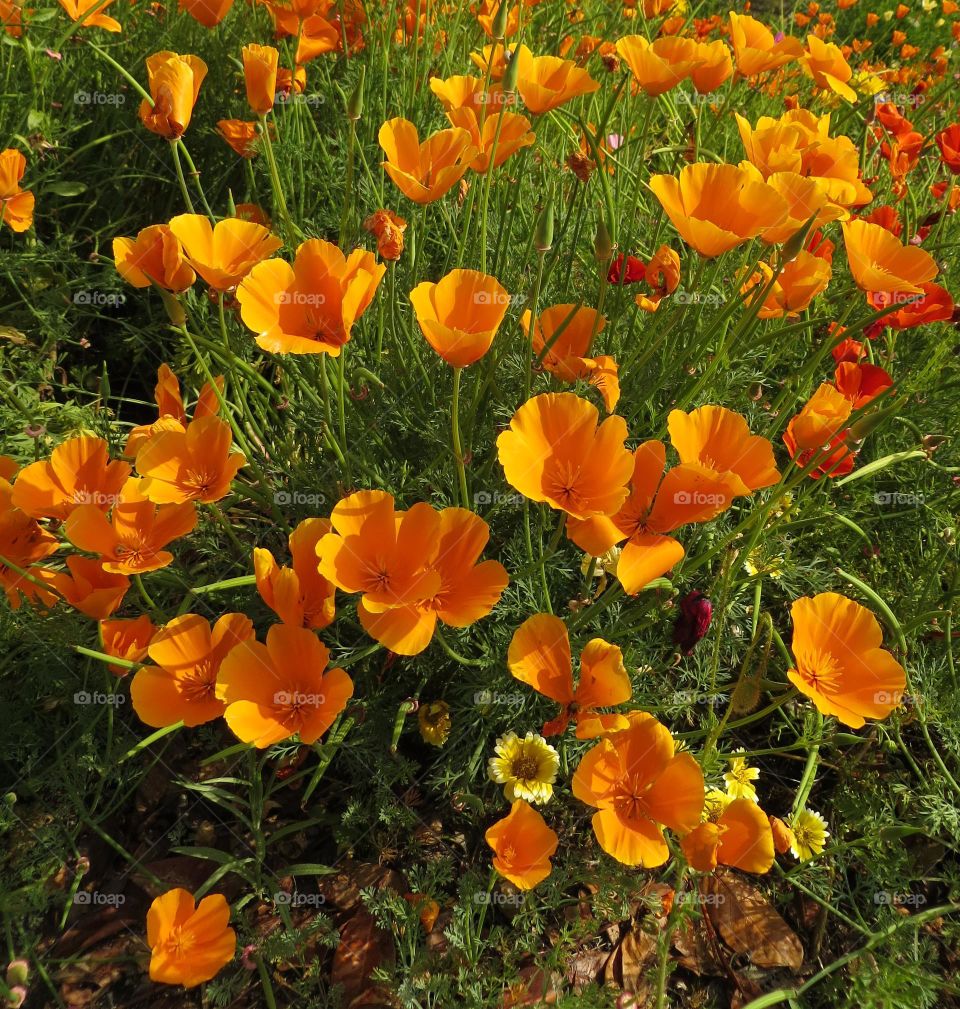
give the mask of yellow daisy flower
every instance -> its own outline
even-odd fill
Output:
[[[488,766],[489,778],[497,783],[505,785],[504,794],[510,803],[520,799],[537,804],[548,802],[552,795],[559,765],[559,754],[541,735],[529,731],[522,740],[514,731],[496,740],[495,749],[497,756],[490,758]]]
[[[826,827],[826,821],[819,813],[808,809],[803,809],[791,818],[789,825],[793,833],[793,842],[790,851],[798,860],[805,861],[821,853],[824,849],[826,841],[830,834]]]
[[[716,822],[723,813],[728,805],[733,801],[733,797],[718,789],[714,788],[708,790],[705,795],[704,812],[705,819],[711,822]]]
[[[732,799],[741,798],[747,798],[757,802],[757,791],[751,783],[759,778],[760,773],[758,769],[748,765],[745,757],[739,756],[729,758],[730,769],[723,776],[728,796]]]

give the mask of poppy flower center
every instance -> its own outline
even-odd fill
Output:
[[[195,936],[190,932],[184,930],[182,926],[174,926],[171,931],[169,936],[164,944],[173,956],[178,957],[183,957],[189,954],[192,949],[196,944]]]
[[[217,476],[204,469],[188,469],[183,480],[183,487],[196,494],[206,494],[214,484]]]
[[[582,468],[576,463],[571,461],[554,462],[549,472],[544,472],[543,487],[549,497],[553,499],[566,510],[572,509],[577,510],[583,499],[578,486]]]
[[[209,659],[204,659],[182,676],[180,683],[180,691],[186,700],[193,702],[202,702],[210,700],[214,697],[215,692],[216,670]]]
[[[829,693],[835,691],[841,671],[840,665],[834,656],[825,652],[817,652],[802,662],[798,662],[798,672],[805,682],[813,690],[823,693]]]

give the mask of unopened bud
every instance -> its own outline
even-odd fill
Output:
[[[606,264],[611,260],[613,253],[613,247],[611,238],[605,222],[602,217],[599,220],[594,243],[595,257],[600,264]]]
[[[361,118],[363,111],[364,83],[365,75],[365,66],[361,63],[359,80],[347,104],[347,115],[349,119],[355,122]]]
[[[554,214],[552,196],[552,192],[548,192],[544,206],[537,220],[534,239],[535,248],[540,253],[545,253],[552,249],[554,229]]]
[[[807,221],[803,227],[784,243],[782,251],[783,262],[786,263],[795,259],[804,248],[808,237],[813,228],[817,215],[813,214]]]
[[[186,313],[178,297],[170,292],[163,289],[158,289],[166,311],[171,323],[177,327],[181,327],[186,323],[187,317]]]
[[[519,60],[516,58],[507,59],[506,68],[501,81],[501,84],[504,95],[512,94],[516,92],[519,72]]]
[[[510,0],[501,0],[492,24],[492,35],[495,41],[499,41],[503,40],[506,34],[507,24],[510,11]]]

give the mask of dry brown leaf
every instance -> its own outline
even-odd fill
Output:
[[[392,935],[377,926],[374,917],[364,910],[358,909],[339,930],[339,942],[334,952],[331,976],[331,984],[342,986],[343,1004],[351,1007],[389,1004],[389,997],[371,979],[370,975],[377,967],[393,965],[395,955]]]
[[[551,974],[542,968],[531,965],[520,970],[520,980],[505,991],[502,1002],[503,1009],[519,1009],[526,1007],[556,1004],[558,994]]]
[[[802,966],[804,953],[800,940],[759,889],[731,872],[722,872],[707,878],[703,885],[703,894],[709,898],[705,903],[711,921],[724,943],[736,952],[746,954],[754,965],[762,967],[784,967],[796,971]]]
[[[657,949],[657,939],[639,928],[634,928],[625,934],[609,958],[604,968],[604,981],[634,995],[637,1009],[647,1004],[653,994],[653,989],[646,976],[648,971],[656,959]]]
[[[364,889],[391,889],[400,894],[407,892],[409,888],[400,874],[387,866],[370,863],[345,862],[336,874],[320,878],[318,882],[318,889],[328,903],[342,911],[351,911],[361,905],[360,891]]]
[[[600,978],[604,966],[611,954],[607,950],[594,948],[579,950],[568,959],[566,965],[565,978],[575,991],[579,991],[587,985],[597,982]]]

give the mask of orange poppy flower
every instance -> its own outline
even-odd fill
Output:
[[[350,340],[353,325],[369,306],[386,269],[368,250],[355,249],[347,256],[334,244],[318,239],[311,239],[298,246],[293,266],[281,259],[271,259],[254,266],[237,290],[242,322],[256,335],[256,344],[271,353],[309,354],[324,353],[338,358],[343,346]]]
[[[157,630],[148,615],[144,614],[136,618],[126,619],[101,620],[99,625],[101,644],[104,653],[125,661],[138,663],[146,657],[149,645]],[[110,664],[107,668],[117,676],[122,677],[128,675],[129,669],[124,666]]]
[[[494,277],[474,270],[455,269],[436,283],[422,282],[409,295],[419,327],[430,346],[449,364],[458,369],[477,362],[489,350],[510,303],[510,296]]]
[[[535,134],[531,131],[529,120],[524,116],[506,111],[488,114],[480,120],[478,115],[471,107],[449,110],[446,116],[454,127],[466,130],[470,134],[472,144],[478,153],[469,166],[472,171],[482,174],[488,171],[492,151],[494,167],[498,167],[519,150],[535,143]]]
[[[772,446],[768,439],[751,434],[746,420],[738,414],[723,407],[707,405],[694,410],[688,414],[680,410],[672,410],[668,417],[668,427],[672,443],[684,464],[699,464],[716,476],[729,480],[739,497],[775,484],[781,479],[775,463]]]
[[[179,381],[168,365],[162,363],[157,372],[158,379],[155,388],[155,399],[158,409],[158,419],[154,423],[134,427],[128,436],[123,452],[125,457],[135,458],[141,447],[155,434],[163,430],[185,430],[188,419],[181,393]],[[222,391],[225,377],[217,376],[214,380],[215,386],[208,382],[204,383],[194,408],[194,420],[219,413],[220,402],[216,390]]]
[[[682,839],[681,848],[691,867],[700,872],[712,872],[719,865],[731,866],[746,872],[761,874],[769,871],[775,858],[774,839],[770,821],[766,813],[750,798],[738,798],[728,803],[715,821],[707,820]]]
[[[230,651],[221,664],[217,679],[217,697],[227,705],[223,717],[238,739],[262,749],[298,734],[302,743],[312,745],[329,729],[353,694],[353,681],[342,668],[327,669],[329,652],[310,629],[280,624],[269,628],[265,645],[249,638]]]
[[[629,716],[630,728],[607,736],[583,756],[572,780],[573,794],[583,802],[598,809],[592,820],[594,832],[602,849],[625,865],[654,868],[665,863],[669,856],[669,849],[663,836],[663,826],[684,835],[698,826],[704,803],[704,786],[702,772],[690,752],[676,753],[674,741],[668,729],[646,712],[634,712]]]
[[[308,518],[299,523],[288,539],[292,562],[291,566],[279,566],[269,549],[256,548],[253,555],[256,584],[262,599],[279,617],[283,623],[295,626],[306,626],[318,630],[331,625],[335,614],[335,586],[319,573],[316,547],[320,539],[331,531],[331,522],[324,518]]]
[[[818,87],[832,91],[853,104],[857,101],[856,93],[847,82],[852,78],[852,71],[837,46],[823,41],[812,33],[807,38],[807,51],[802,60],[801,64],[805,72],[812,78]]]
[[[13,505],[13,489],[7,478],[13,475],[14,465],[3,468],[4,475],[0,475],[0,559],[0,585],[5,593],[12,609],[19,609],[22,596],[33,602],[37,597],[37,586],[3,561],[7,561],[35,577],[31,566],[49,556],[60,547],[56,537],[42,526],[32,517]],[[47,601],[48,606],[56,597],[51,597]]]
[[[250,121],[224,119],[217,122],[217,130],[229,146],[240,156],[246,158],[253,158],[260,152],[256,144],[259,138],[257,123]]]
[[[600,89],[600,84],[592,78],[588,72],[572,61],[548,55],[534,57],[527,46],[521,45],[512,52],[511,60],[518,60],[517,90],[528,110],[535,115],[544,113],[560,106],[578,96],[592,93]]]
[[[642,310],[650,312],[655,311],[664,297],[674,292],[679,285],[681,274],[681,262],[677,252],[665,244],[661,244],[646,265],[644,279],[653,291],[651,295],[640,294],[635,297],[635,302]]]
[[[479,119],[483,118],[490,106],[501,106],[515,100],[513,95],[504,95],[501,85],[492,83],[488,86],[484,78],[464,75],[457,75],[446,78],[431,77],[429,82],[432,93],[440,100],[445,112],[467,108],[473,110]]]
[[[960,173],[960,122],[951,125],[936,135],[935,140],[941,155],[941,160],[951,173],[956,174]]]
[[[131,682],[131,701],[138,716],[145,724],[159,728],[183,722],[188,728],[212,721],[224,714],[225,706],[216,693],[218,672],[224,659],[233,648],[255,637],[252,621],[241,613],[228,613],[218,619],[213,629],[205,618],[196,614],[178,615],[157,631],[146,651],[154,665],[147,665],[137,671]]]
[[[558,845],[558,838],[555,832],[547,826],[541,814],[524,800],[518,799],[512,804],[510,813],[487,830],[484,837],[494,853],[493,866],[505,878],[522,890],[530,890],[548,877],[552,869],[550,860]]]
[[[131,477],[123,487],[120,495],[112,507],[109,521],[102,509],[94,504],[81,505],[71,511],[64,524],[64,533],[77,548],[98,555],[106,572],[123,574],[139,574],[164,568],[174,560],[173,554],[164,549],[168,544],[192,531],[198,521],[193,503],[156,505],[144,496],[143,481]]]
[[[628,539],[617,561],[616,576],[627,593],[633,595],[675,566],[684,556],[685,552],[681,544],[669,534],[684,524],[707,522],[729,508],[736,496],[745,493],[743,481],[735,474],[716,472],[698,463],[681,464],[665,473],[667,452],[662,442],[651,440],[640,445],[635,452],[630,494],[618,512],[610,517],[598,516],[585,520],[568,519],[567,535],[582,549],[593,556],[601,556],[618,543]]]
[[[588,357],[595,330],[598,335],[606,325],[606,320],[592,308],[570,304],[560,304],[546,309],[538,316],[533,335],[533,351],[546,371],[561,381],[571,383],[584,379],[599,389],[608,413],[613,411],[620,397],[617,362],[610,356]],[[527,310],[521,315],[520,324],[525,334],[529,336],[531,313]]]
[[[650,187],[684,241],[706,257],[717,256],[777,225],[788,215],[787,203],[777,191],[762,181],[760,174],[753,166],[740,167],[726,164],[696,163],[684,167],[678,177],[657,174],[650,179]]]
[[[599,414],[593,405],[571,393],[534,396],[516,411],[508,429],[497,438],[498,455],[508,483],[530,500],[543,502],[576,518],[614,514],[628,495],[627,483],[633,470],[633,455],[623,446],[628,430],[622,417],[610,416],[598,426]]]
[[[765,181],[782,196],[788,206],[787,216],[776,226],[765,230],[760,237],[767,244],[779,244],[785,242],[807,226],[812,217],[811,231],[829,222],[848,217],[847,211],[831,202],[827,183],[819,178],[805,177],[794,171],[782,171],[770,174]]]
[[[229,425],[215,416],[205,416],[191,421],[184,430],[162,430],[148,440],[138,452],[135,464],[144,481],[141,489],[148,500],[161,504],[200,501],[206,503],[218,501],[229,493],[231,484],[238,471],[247,461],[242,453],[232,451],[232,433]]]
[[[151,100],[144,99],[139,108],[140,121],[151,131],[169,140],[175,140],[181,137],[189,125],[198,96],[200,87],[207,73],[207,65],[194,55],[181,55],[168,51],[162,51],[147,58],[148,88]]]
[[[121,25],[114,18],[107,16],[104,12],[112,2],[112,0],[59,0],[61,6],[73,22],[79,22],[81,27],[99,27],[113,33],[121,32]]]
[[[794,318],[807,309],[813,300],[827,288],[832,275],[831,263],[802,249],[795,258],[786,263],[768,292],[758,314],[758,318]],[[742,294],[754,289],[755,296],[767,288],[773,276],[773,269],[768,263],[760,262],[757,270],[741,288]]]
[[[437,131],[421,143],[416,127],[406,119],[394,118],[384,123],[379,130],[378,140],[386,156],[383,166],[390,177],[407,198],[421,205],[440,199],[461,179],[478,153],[472,143],[470,133],[460,127]]]
[[[936,261],[924,250],[914,246],[904,246],[886,228],[860,220],[852,220],[841,224],[849,267],[857,286],[868,292],[897,292],[922,293],[922,284],[932,280],[939,273]]]
[[[179,10],[184,11],[206,28],[213,28],[223,20],[233,5],[234,0],[179,0]]]
[[[438,621],[454,627],[468,626],[492,611],[508,582],[507,572],[497,560],[477,563],[489,537],[489,527],[480,517],[464,509],[448,508],[438,513],[427,504],[418,504],[406,512],[394,512],[393,497],[381,491],[363,491],[344,499],[335,507],[330,520],[336,532],[322,538],[317,547],[320,573],[344,591],[362,593],[357,613],[366,632],[397,654],[414,655],[424,650],[431,641]]]
[[[135,238],[119,237],[113,239],[112,248],[116,269],[123,279],[137,288],[145,288],[155,284],[168,291],[179,293],[186,290],[195,282],[196,273],[185,261],[182,246],[167,224],[159,224],[142,229]]]
[[[17,476],[13,487],[12,504],[33,518],[66,519],[73,509],[83,504],[91,504],[106,511],[117,498],[130,473],[130,466],[124,462],[110,460],[106,440],[87,436],[71,438],[54,449],[48,461],[38,461],[22,469]]]
[[[107,619],[118,609],[130,585],[130,579],[126,575],[106,571],[100,559],[73,555],[66,558],[67,571],[56,572],[38,568],[31,570],[69,605],[90,618],[99,621]]]
[[[829,116],[818,117],[805,109],[795,109],[785,113],[777,119],[762,115],[754,128],[744,116],[735,113],[738,129],[748,160],[758,169],[765,178],[775,173],[784,172],[807,175],[804,171],[803,155],[806,148],[829,139]]]
[[[825,446],[837,435],[843,431],[853,408],[851,402],[831,383],[822,383],[800,412],[791,420],[790,427],[791,437],[796,447],[802,450],[818,450]]]
[[[499,82],[505,73],[507,62],[507,51],[501,42],[496,42],[492,45],[483,46],[480,53],[470,53],[470,60],[483,74],[485,80],[489,66],[491,80]]]
[[[244,279],[254,266],[267,258],[281,246],[282,241],[261,225],[236,218],[221,220],[212,227],[208,218],[197,214],[184,214],[173,218],[168,225],[183,247],[185,260],[216,291],[223,292],[235,287]]]
[[[705,58],[699,55],[696,43],[689,39],[676,37],[660,38],[651,43],[643,35],[630,35],[619,39],[616,44],[617,52],[627,65],[633,76],[636,90],[641,90],[650,97],[655,97],[668,91],[689,77],[695,68],[701,67],[705,62]]]
[[[837,593],[827,592],[796,600],[791,607],[794,630],[791,648],[796,664],[787,674],[789,680],[825,715],[835,716],[843,724],[852,728],[862,728],[866,718],[883,719],[899,705],[906,685],[904,669],[882,646],[882,631],[874,615],[858,603]]]
[[[864,362],[840,362],[835,370],[834,383],[837,390],[851,403],[854,410],[858,410],[873,400],[884,390],[893,386],[893,379],[883,368]]]
[[[249,44],[242,48],[242,59],[247,100],[250,107],[255,113],[262,116],[272,109],[276,92],[277,73],[279,64],[279,52],[275,47]]]
[[[25,156],[17,150],[8,148],[0,153],[0,223],[5,223],[15,232],[20,233],[29,229],[33,222],[35,198],[33,193],[21,189],[20,184],[26,165]]]
[[[796,417],[793,417],[783,435],[783,440],[791,458],[800,469],[804,469],[816,458],[816,463],[807,475],[812,479],[817,480],[825,477],[834,479],[847,475],[854,469],[855,457],[848,444],[849,431],[845,429],[834,435],[827,443],[811,448],[804,449],[798,444],[794,433]]]
[[[737,70],[741,75],[748,77],[776,69],[793,60],[798,59],[805,53],[801,42],[791,36],[785,36],[779,41],[775,41],[771,30],[751,16],[730,11],[729,15],[730,21],[730,36]]]
[[[236,934],[228,926],[231,909],[222,894],[213,894],[206,897],[197,905],[189,892],[177,887],[168,891],[154,900],[147,914],[147,942],[151,950],[149,974],[152,981],[191,988],[211,979],[233,958],[236,947]]]
[[[559,715],[544,725],[542,733],[545,737],[562,734],[571,719],[576,720],[576,738],[585,739],[628,728],[629,722],[625,715],[598,713],[597,708],[612,707],[628,701],[632,694],[630,679],[624,666],[621,649],[599,638],[590,640],[580,655],[580,674],[578,686],[574,689],[570,644],[566,624],[556,616],[541,613],[527,619],[514,634],[509,647],[507,662],[512,676],[562,706]]]
[[[318,56],[331,52],[337,51],[341,44],[341,34],[337,24],[319,15],[314,15],[303,19],[295,59],[297,66],[307,63]]]
[[[13,38],[19,38],[23,36],[24,22],[24,11],[17,0],[0,0],[0,24],[7,35]]]
[[[870,292],[867,296],[868,303],[875,309],[879,310],[897,301],[903,301],[903,307],[884,316],[881,321],[882,325],[898,329],[908,329],[913,327],[938,321],[950,321],[953,317],[955,308],[953,298],[946,289],[934,283],[925,283],[920,285],[922,293],[904,300],[902,295],[878,292]]]
[[[722,38],[711,42],[695,42],[695,58],[698,63],[691,71],[690,77],[696,91],[701,94],[711,93],[720,87],[733,73],[733,62],[730,50]]]

